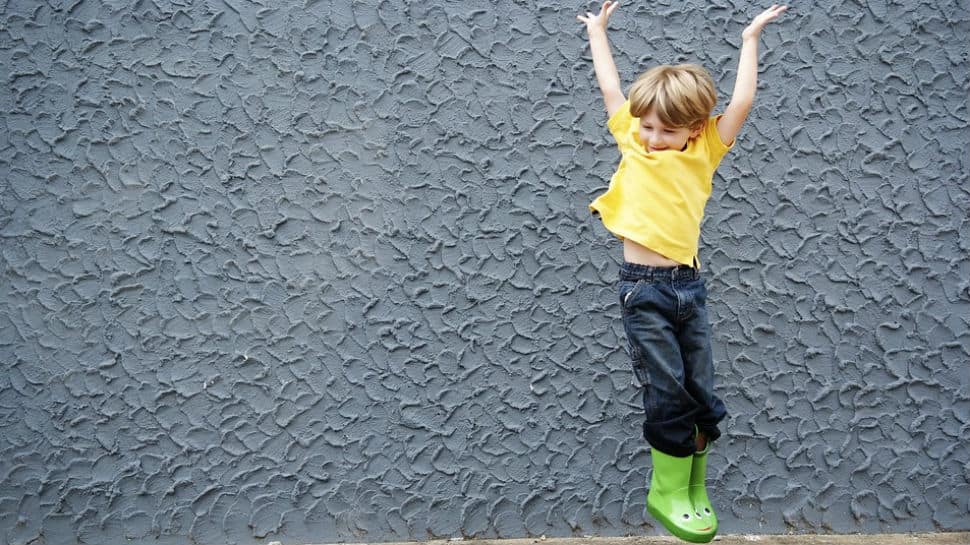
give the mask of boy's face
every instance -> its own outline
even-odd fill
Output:
[[[649,153],[657,151],[669,150],[682,151],[686,146],[689,140],[698,136],[703,126],[692,129],[688,127],[672,127],[663,124],[653,109],[640,118],[639,137],[645,151]]]

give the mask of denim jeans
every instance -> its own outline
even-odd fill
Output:
[[[625,262],[621,267],[618,291],[625,329],[633,362],[634,373],[641,386],[645,417],[642,434],[651,446],[669,455],[683,457],[695,453],[695,425],[711,442],[721,436],[717,425],[726,415],[725,405],[714,393],[714,368],[711,348],[705,284],[698,271],[692,267],[659,268]]]

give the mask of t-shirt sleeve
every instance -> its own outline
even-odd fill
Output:
[[[634,119],[630,113],[630,102],[626,101],[609,119],[607,125],[610,132],[616,141],[618,146],[623,149],[632,145],[632,141],[631,127]]]
[[[723,113],[710,118],[707,123],[704,130],[703,137],[707,143],[707,147],[710,152],[711,159],[716,165],[724,156],[729,150],[733,148],[735,142],[733,140],[730,145],[726,145],[722,142],[717,129],[717,124]]]

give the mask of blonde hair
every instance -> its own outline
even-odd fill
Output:
[[[641,117],[653,110],[664,124],[674,127],[689,127],[694,128],[709,118],[717,101],[716,89],[713,80],[707,70],[697,64],[682,64],[678,65],[663,65],[655,67],[642,74],[630,88],[629,95],[631,116]]]

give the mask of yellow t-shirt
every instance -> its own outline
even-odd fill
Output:
[[[719,117],[710,118],[699,136],[690,140],[684,151],[668,150],[647,153],[639,139],[639,119],[630,115],[630,105],[628,100],[608,121],[608,127],[615,139],[622,155],[619,165],[610,182],[608,190],[589,205],[590,210],[599,214],[605,227],[620,239],[628,238],[679,263],[692,265],[697,255],[700,227],[706,203],[711,193],[713,175],[720,161],[731,147],[723,144],[718,134],[716,125]]]

